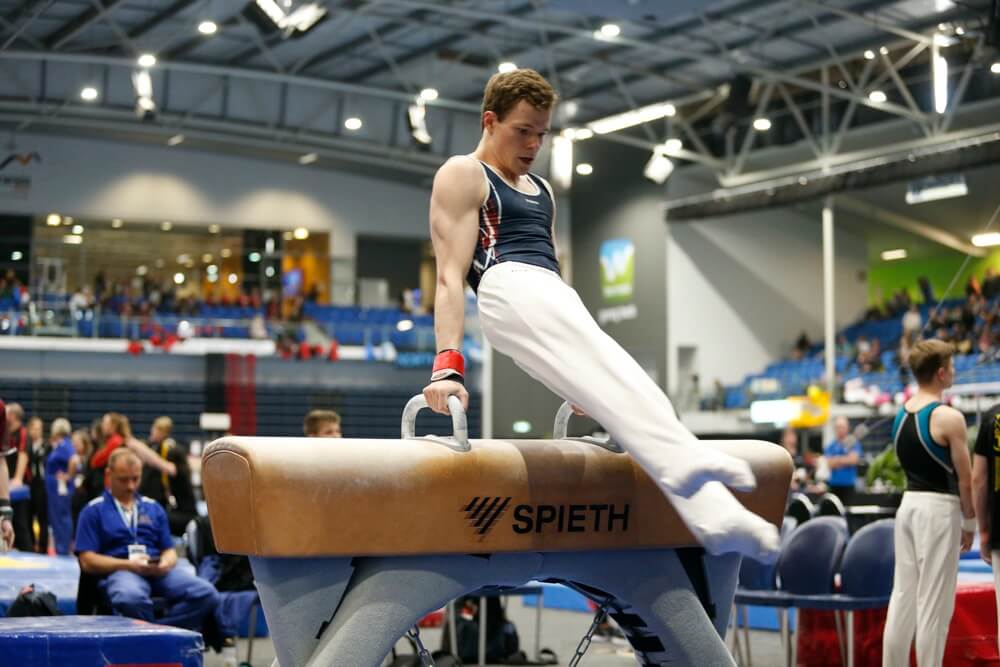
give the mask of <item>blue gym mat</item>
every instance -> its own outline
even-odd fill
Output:
[[[30,665],[34,667],[107,667],[143,665],[169,665],[173,667],[202,667],[203,640],[200,634],[186,630],[113,616],[64,616],[0,619],[0,651],[4,665]]]

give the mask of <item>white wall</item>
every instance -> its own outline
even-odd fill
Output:
[[[416,175],[412,187],[368,177],[277,162],[220,155],[185,149],[73,138],[19,134],[16,141],[20,152],[36,151],[43,161],[8,167],[3,175],[31,177],[31,187],[26,199],[0,197],[0,212],[38,214],[54,211],[80,218],[119,218],[136,221],[218,224],[248,228],[288,229],[300,226],[331,234],[331,252],[334,257],[354,257],[356,234],[428,237],[427,213],[430,188]]]
[[[822,341],[823,321],[822,256],[821,225],[817,207],[816,215],[793,209],[775,209],[704,221],[668,224],[667,252],[668,334],[668,375],[672,390],[677,390],[677,347],[696,346],[695,366],[703,391],[717,378],[728,384],[740,381],[745,374],[762,370],[768,363],[788,356],[793,342],[804,329],[814,341]],[[867,267],[866,241],[838,228],[835,237],[836,261],[836,317],[838,329],[857,318],[864,310],[868,293],[863,275]]]

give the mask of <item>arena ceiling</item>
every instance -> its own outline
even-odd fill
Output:
[[[597,128],[593,123],[634,110],[652,111],[653,120],[585,140],[621,142],[657,152],[675,139],[670,155],[677,163],[699,165],[706,175],[701,204],[747,189],[763,193],[873,160],[912,161],[1000,140],[1000,76],[990,70],[1000,58],[990,42],[989,0],[486,0],[273,0],[119,0],[0,0],[0,128],[11,152],[31,150],[21,137],[35,133],[81,135],[256,156],[320,168],[345,169],[423,184],[447,155],[472,149],[478,136],[478,101],[484,82],[504,62],[537,69],[553,81],[563,101],[554,122],[556,130]],[[958,220],[944,220],[933,204],[914,209],[900,203],[902,184],[886,183],[856,193],[848,218],[889,230],[882,244],[892,244],[899,216],[946,228],[966,240],[990,206],[996,174],[978,163]],[[950,99],[946,112],[934,110],[932,64],[935,53],[948,59]],[[430,144],[416,141],[408,112],[415,105],[423,108]],[[311,28],[295,29],[294,11],[310,12],[310,4],[324,15]],[[136,74],[148,71],[152,111],[138,109],[140,90]],[[754,131],[753,122],[764,117],[772,124],[768,131]],[[141,54],[155,54],[156,65],[139,66]],[[344,127],[350,118],[361,119],[360,129]],[[216,28],[214,34],[201,34],[206,21]],[[417,104],[428,87],[437,95]],[[89,86],[94,100],[80,97]]]

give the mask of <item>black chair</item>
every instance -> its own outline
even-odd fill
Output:
[[[76,615],[111,615],[113,611],[105,598],[100,592],[98,587],[101,577],[85,573],[81,567],[78,583],[78,588],[76,600]]]
[[[794,493],[791,497],[785,512],[785,516],[790,516],[794,518],[800,526],[810,520],[815,514],[815,507],[811,500],[804,494],[800,493]]]
[[[825,493],[819,500],[816,507],[816,516],[846,516],[847,513],[844,505],[840,498],[831,493]]]

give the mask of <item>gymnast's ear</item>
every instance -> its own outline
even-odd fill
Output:
[[[499,121],[497,114],[493,110],[488,110],[483,112],[481,121],[483,129],[491,133]]]

